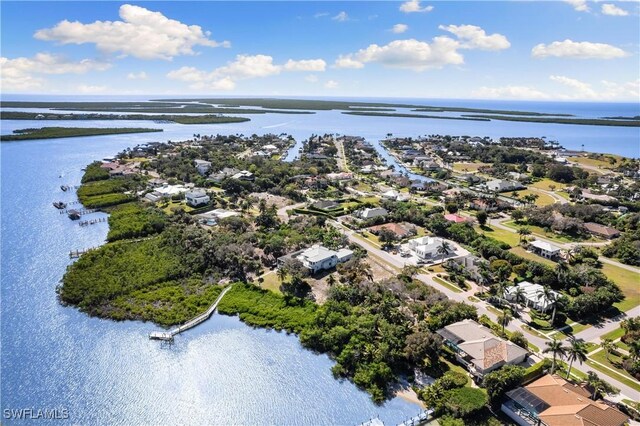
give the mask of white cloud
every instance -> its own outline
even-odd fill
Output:
[[[463,48],[487,50],[502,50],[510,47],[510,43],[505,36],[497,33],[489,35],[480,27],[472,25],[449,25],[447,26],[441,25],[438,27],[442,30],[447,31],[457,36],[462,43],[460,47]]]
[[[284,64],[284,69],[288,71],[315,71],[313,72],[321,71],[325,71],[326,67],[326,62],[321,59],[316,59],[295,61],[290,59]]]
[[[573,89],[575,97],[579,99],[591,99],[598,98],[598,94],[592,89],[590,85],[586,83],[569,77],[556,75],[548,77],[553,81],[561,84]]]
[[[84,24],[78,21],[71,22],[66,20],[60,22],[52,28],[38,30],[34,35],[35,39],[57,42],[63,44],[78,44],[93,43],[101,51],[109,53],[117,53],[142,59],[160,59],[171,60],[174,56],[195,54],[193,48],[197,46],[216,47],[220,46],[229,47],[229,42],[220,43],[210,39],[210,32],[202,30],[201,26],[185,24],[179,21],[167,18],[162,13],[154,12],[139,6],[124,4],[119,8],[119,15],[122,21],[97,21],[88,24]]]
[[[305,81],[312,83],[316,83],[318,82],[318,78],[316,75],[312,74],[305,76]]]
[[[144,80],[148,78],[148,75],[143,71],[137,72],[139,73],[132,72],[127,75],[127,79],[132,80]]]
[[[107,87],[106,86],[94,85],[86,85],[82,84],[77,87],[78,92],[85,94],[101,93],[106,91]]]
[[[339,83],[334,80],[328,80],[324,85],[325,88],[329,89],[333,89],[338,87]]]
[[[590,11],[590,9],[588,5],[586,0],[563,0],[567,3],[571,4],[576,11],[582,12],[586,12]]]
[[[403,33],[407,31],[409,27],[405,24],[396,24],[392,27],[391,31],[394,33],[399,34]]]
[[[610,59],[623,57],[628,55],[625,51],[617,47],[608,44],[587,42],[575,42],[568,39],[563,41],[556,41],[548,45],[542,44],[536,45],[532,50],[532,56],[536,58],[555,57],[562,57],[582,59]]]
[[[189,83],[189,88],[196,89],[233,90],[236,86],[237,81],[276,75],[282,72],[313,71],[317,72],[326,70],[326,63],[323,59],[289,60],[283,65],[274,64],[272,57],[267,55],[237,55],[235,60],[209,72],[186,66],[171,71],[167,74],[168,78]]]
[[[340,22],[344,22],[349,20],[349,16],[348,15],[345,11],[341,11],[335,16],[330,19]]]
[[[435,37],[431,43],[424,42],[413,39],[401,40],[395,40],[384,46],[373,44],[355,53],[339,57],[335,64],[337,68],[361,68],[364,63],[379,63],[389,67],[412,69],[416,71],[420,71],[432,68],[440,68],[446,65],[458,65],[464,63],[464,58],[457,50],[459,42],[447,37]]]
[[[419,0],[410,0],[401,4],[399,10],[406,13],[427,12],[432,11],[434,7],[430,5],[428,6],[422,7]]]
[[[637,102],[640,97],[640,79],[636,79],[635,81],[626,82],[621,84],[604,80],[601,83],[605,86],[606,90],[606,95],[611,99],[619,99],[632,100]]]
[[[629,13],[625,10],[621,8],[620,8],[613,4],[608,4],[606,3],[601,5],[601,12],[606,15],[615,16],[627,16]]]
[[[4,57],[0,58],[0,82],[3,91],[21,91],[42,88],[45,82],[39,75],[83,74],[92,71],[104,71],[112,66],[108,63],[85,59],[75,62],[67,59],[63,57],[46,53],[38,53],[31,58],[22,57],[11,59]]]
[[[472,92],[472,96],[477,98],[496,99],[548,99],[549,95],[531,87],[521,86],[510,86],[496,87],[482,87]]]
[[[352,55],[340,55],[336,61],[334,65],[336,68],[359,69],[364,67],[364,63],[357,60],[353,59]]]
[[[314,18],[319,18],[329,16],[329,13],[327,12],[320,12],[315,14],[314,13]]]

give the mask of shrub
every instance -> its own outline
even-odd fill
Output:
[[[476,388],[464,387],[449,390],[446,394],[444,404],[444,408],[455,417],[468,417],[484,408],[488,400],[487,395],[483,390]]]

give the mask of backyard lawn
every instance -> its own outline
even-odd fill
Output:
[[[453,170],[459,172],[477,172],[480,167],[487,166],[491,166],[491,164],[489,163],[483,163],[479,162],[475,163],[462,162],[458,163],[454,163],[453,166]]]
[[[515,191],[518,195],[521,200],[528,195],[537,195],[538,197],[535,202],[536,206],[540,207],[548,205],[555,203],[555,199],[547,194],[537,190],[533,189],[528,189],[524,190]],[[513,192],[507,192],[506,195],[512,197]]]
[[[554,186],[556,190],[562,189],[563,188],[567,186],[567,185],[562,183],[556,182],[548,178],[545,178],[538,181],[529,185],[531,187],[532,187],[549,191],[552,191],[551,186]]]
[[[615,366],[613,363],[620,363],[622,358],[613,353],[608,356],[612,361],[607,360],[605,351],[600,351],[588,357],[592,360],[604,365],[616,371],[614,372],[595,363],[587,361],[590,366],[600,371],[604,372],[636,390],[640,391],[640,383],[633,378],[629,373],[622,369]]]

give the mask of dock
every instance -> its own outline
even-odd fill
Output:
[[[402,422],[397,426],[417,426],[422,424],[426,422],[432,414],[433,414],[434,410],[431,409],[422,411],[415,416]]]
[[[233,284],[225,288],[216,299],[212,305],[204,313],[199,315],[178,327],[168,331],[161,331],[151,332],[149,335],[149,339],[167,341],[173,341],[174,337],[179,334],[198,325],[208,319],[214,312],[216,310],[219,303],[224,296],[233,286]]]
[[[73,250],[69,252],[69,256],[71,259],[78,258],[85,253],[86,253],[94,249],[96,249],[92,247],[92,248],[83,249]]]
[[[101,218],[94,219],[88,220],[86,220],[79,222],[80,227],[81,226],[87,226],[99,223],[106,222],[107,222],[107,218],[103,217]]]

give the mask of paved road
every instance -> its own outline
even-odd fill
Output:
[[[433,274],[418,274],[415,278],[445,294],[449,299],[459,302],[472,303],[477,309],[479,315],[487,315],[493,322],[497,321],[497,314],[487,309],[487,302],[470,302],[468,298],[474,291],[456,292],[434,281]],[[329,222],[342,231],[348,237],[350,241],[364,248],[368,253],[394,267],[401,268],[405,266],[404,262],[396,256],[391,254],[376,247],[365,239],[357,237],[354,231],[347,228],[335,221]],[[578,339],[599,343],[599,336],[617,328],[622,320],[630,316],[640,316],[640,306],[639,306],[615,318],[608,320],[603,325],[595,326],[574,335]],[[596,370],[585,364],[574,363],[573,369],[586,373],[591,370],[600,376],[605,376],[607,381],[620,390],[622,395],[633,400],[640,400],[640,392],[636,391],[630,387],[606,374]],[[526,324],[519,319],[514,319],[506,328],[512,332],[518,331],[523,332],[528,341],[538,347],[540,351],[544,350],[549,339],[533,334],[522,327]],[[537,356],[550,357],[550,355],[538,353]]]
[[[307,204],[305,202],[301,202],[296,204],[285,206],[277,210],[277,215],[279,219],[285,223],[289,221],[289,216],[287,212],[290,210],[303,207]]]

